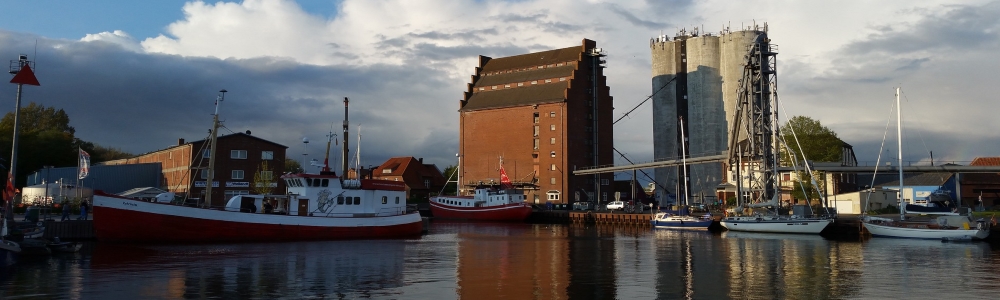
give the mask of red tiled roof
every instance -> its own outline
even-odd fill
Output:
[[[1000,157],[976,157],[970,164],[970,166],[1000,166]]]

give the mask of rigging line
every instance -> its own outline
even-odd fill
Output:
[[[920,133],[923,130],[917,130],[917,136],[920,137],[920,142],[924,144],[924,150],[927,150],[928,154],[931,150],[930,147],[927,147],[927,140],[924,140],[924,135]],[[899,93],[903,94],[903,98],[909,105],[910,99],[906,97],[906,92],[900,89]],[[920,118],[916,118],[917,120],[917,128],[926,128],[923,123],[920,122]],[[937,173],[938,177],[944,182],[944,177],[939,173]],[[931,165],[934,165],[934,158],[932,155],[931,160]]]
[[[895,101],[893,101],[888,112],[889,116],[886,123],[882,142],[880,146],[879,154],[876,161],[876,167],[874,172],[873,172],[871,184],[869,186],[869,190],[866,195],[865,204],[865,208],[862,212],[862,216],[866,214],[870,207],[870,200],[871,194],[874,189],[874,184],[878,174],[878,167],[881,163],[881,159],[883,150],[885,150],[885,144],[887,139],[888,133],[888,129],[891,123],[892,119],[892,113],[895,108]],[[900,168],[903,166],[899,166]]]
[[[666,188],[659,184],[653,177],[646,173],[643,169],[639,169],[640,173],[641,171],[645,177],[649,179],[655,184],[660,187],[666,190]],[[635,163],[630,160],[627,156],[615,148],[613,147],[612,149],[628,162],[634,165]]]
[[[642,105],[649,100],[672,82],[678,77],[676,76],[672,78],[667,82],[663,84],[660,88],[655,91],[649,96],[644,100],[630,110],[624,113],[623,115],[613,122],[613,125],[617,123],[621,120],[628,116],[630,113],[637,109]]]
[[[810,181],[817,192],[819,194],[821,203],[827,203],[826,198],[824,194],[819,188],[812,170],[808,163],[807,158],[801,145],[801,143],[797,137],[797,135],[792,126],[789,126],[793,138],[798,147],[801,156],[803,160],[803,165],[806,170],[810,176]],[[786,119],[791,120],[788,116],[787,112],[784,108],[783,105],[779,105],[781,112],[785,117]],[[808,202],[810,199],[807,199]],[[809,207],[811,208],[811,204]]]

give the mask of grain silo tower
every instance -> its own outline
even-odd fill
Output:
[[[698,27],[689,33],[682,29],[673,39],[663,35],[651,40],[653,108],[654,156],[656,160],[679,159],[684,152],[688,157],[699,157],[723,154],[727,151],[741,80],[744,76],[746,56],[756,43],[768,44],[765,28],[752,27],[745,30],[732,32],[725,30],[718,35],[700,33]],[[689,202],[694,203],[711,203],[718,200],[717,189],[721,183],[726,181],[723,177],[724,164],[718,163],[687,165]],[[656,192],[662,206],[674,197],[683,202],[684,191],[685,185],[682,180],[684,171],[677,167],[665,167],[654,170],[658,186]],[[681,131],[688,140],[686,145],[681,142]]]

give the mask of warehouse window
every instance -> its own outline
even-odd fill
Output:
[[[517,84],[518,87],[523,86],[523,82],[520,82],[518,83]]]
[[[202,157],[205,158],[210,158],[211,156],[211,149],[205,149],[204,151],[203,149]]]
[[[550,114],[550,118],[554,118],[556,114],[554,111],[551,111]]]
[[[539,148],[539,140],[540,139],[537,138],[533,139],[533,148],[534,150],[538,150]]]
[[[556,158],[556,153],[555,151],[551,151],[550,156],[554,158],[555,156]]]
[[[547,79],[546,78],[545,83],[550,83],[553,81],[551,79]]]
[[[552,137],[554,138],[550,138],[550,143],[551,145],[555,145],[556,143],[556,138]]]
[[[551,126],[550,124],[550,130],[553,131],[557,128],[556,127],[553,123]]]
[[[244,171],[242,170],[233,170],[232,169],[231,174],[232,179],[244,179]]]
[[[539,134],[539,127],[540,126],[536,125],[534,127],[534,131],[533,135],[537,137]]]
[[[261,159],[264,160],[273,160],[273,151],[262,151],[261,155]]]
[[[539,123],[539,114],[538,112],[534,112],[533,115],[533,122],[535,123]]]
[[[245,150],[231,150],[231,158],[236,159],[247,159],[247,151]]]
[[[537,84],[537,81],[531,81],[531,83],[532,85]]]
[[[556,179],[555,177],[551,177],[550,180],[550,184],[554,184],[552,185],[556,184]]]
[[[555,169],[556,171],[556,166],[555,164],[551,164],[551,165],[550,169],[554,171]]]

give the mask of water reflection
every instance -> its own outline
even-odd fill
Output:
[[[452,223],[434,222],[428,234],[418,239],[254,244],[168,246],[137,246],[91,243],[78,253],[22,260],[14,270],[0,275],[0,299],[25,298],[68,299],[263,299],[344,298],[409,299],[849,299],[918,297],[976,299],[989,299],[990,292],[1000,289],[1000,274],[992,270],[1000,265],[1000,250],[983,243],[944,244],[934,241],[875,239],[864,242],[842,242],[826,240],[819,236],[673,230],[613,226]]]

